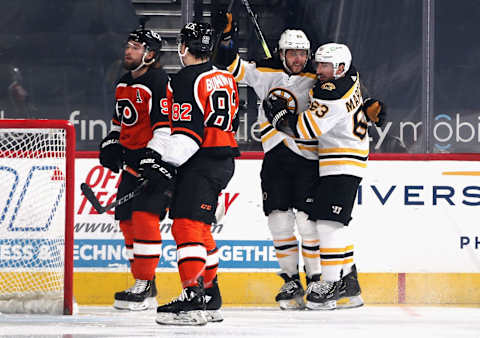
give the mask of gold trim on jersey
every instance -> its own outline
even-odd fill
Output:
[[[355,82],[349,90],[343,95],[341,99],[345,99],[351,96],[354,90],[356,90],[357,84],[359,81],[359,75],[357,72],[356,76],[356,80]]]
[[[261,140],[263,144],[265,142],[278,133],[278,129],[277,131],[269,122],[266,122],[260,125]]]
[[[240,74],[236,77],[235,78],[235,79],[237,82],[242,81],[245,75],[245,67],[241,61],[240,63]]]
[[[272,137],[278,133],[278,131],[274,129],[272,131],[268,132],[264,135],[261,138],[262,142],[265,142]]]
[[[300,130],[301,138],[308,139],[306,140],[314,139],[322,135],[322,133],[318,125],[315,121],[311,114],[313,113],[309,110],[305,111],[300,114],[297,123],[298,127]]]
[[[305,151],[315,152],[318,146],[316,145],[318,144],[312,145],[306,145],[300,144],[296,142],[298,148]]]
[[[314,153],[316,152],[318,146],[316,142],[314,143],[316,144],[311,144],[299,143],[297,139],[293,139],[293,141],[297,147],[298,149]],[[283,144],[288,148],[290,148],[289,144],[288,146],[288,141],[285,137],[283,140]]]
[[[354,165],[362,168],[366,168],[368,164],[364,163],[358,162],[351,160],[338,160],[334,161],[326,160],[319,160],[319,165],[320,167],[324,166],[339,165]]]
[[[245,74],[245,67],[243,63],[244,61],[240,57],[237,53],[237,55],[235,59],[230,66],[227,67],[227,69],[234,77],[237,82],[241,81],[244,78]]]
[[[280,68],[262,67],[258,67],[255,69],[261,72],[279,72],[283,73],[285,72],[283,68],[279,69]],[[316,79],[316,74],[311,73],[307,73],[301,72],[303,73],[295,74],[295,75],[303,77],[307,77],[312,79]]]
[[[351,153],[358,154],[366,156],[369,154],[369,150],[364,150],[352,148],[325,148],[321,149],[318,149],[318,153]]]
[[[317,136],[321,136],[322,134],[322,133],[318,125],[315,121],[315,120],[312,116],[312,112],[309,110],[307,110],[306,113],[308,121],[314,129],[316,137]]]
[[[307,132],[305,123],[303,117],[304,114],[303,113],[299,115],[297,121],[298,128],[300,131],[301,137],[309,140],[313,138],[307,133]]]
[[[261,72],[282,72],[283,74],[284,70],[282,69],[278,69],[267,67],[257,67],[256,69]]]
[[[233,74],[233,73],[236,69],[238,67],[239,59],[240,61],[240,56],[237,54],[235,59],[234,60],[227,68],[229,72]]]

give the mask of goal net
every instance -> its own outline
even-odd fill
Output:
[[[67,121],[53,120],[0,120],[0,313],[29,313],[72,314],[73,308],[72,284],[73,280],[73,208],[75,133],[73,126]]]

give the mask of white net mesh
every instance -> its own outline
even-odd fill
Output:
[[[66,160],[66,133],[64,129],[10,129],[0,128],[0,313],[63,313],[65,232]]]

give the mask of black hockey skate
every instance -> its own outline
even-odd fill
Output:
[[[315,274],[309,277],[306,273],[306,281],[307,289],[312,282],[316,282],[320,281],[321,277],[321,274]]]
[[[219,322],[223,321],[223,317],[221,313],[220,309],[222,305],[222,300],[220,292],[218,285],[218,280],[216,275],[213,281],[212,287],[205,289],[206,310],[206,314],[208,322]]]
[[[307,309],[314,310],[334,310],[336,307],[336,303],[339,297],[339,288],[341,281],[330,281],[320,280],[322,281],[312,282],[307,289],[307,301],[306,305]]]
[[[114,302],[113,307],[120,310],[141,311],[150,309],[154,309],[157,305],[156,297],[157,295],[157,291],[154,278],[153,280],[141,280],[137,279],[132,287],[124,291],[116,292],[114,296]]]
[[[361,289],[358,281],[357,270],[355,265],[353,265],[350,273],[346,275],[342,278],[339,290],[339,299],[337,302],[337,309],[344,309],[360,307],[364,305],[363,300],[361,296]]]
[[[285,283],[281,288],[275,299],[279,304],[280,308],[283,310],[300,310],[305,308],[305,303],[303,297],[305,294],[304,290],[301,284],[299,275],[297,274],[290,277],[285,273],[280,273],[279,276],[284,279]]]
[[[179,297],[173,300],[169,303],[158,307],[156,321],[158,324],[165,325],[194,326],[203,325],[207,324],[205,297],[205,292],[202,281],[198,286],[185,287]]]

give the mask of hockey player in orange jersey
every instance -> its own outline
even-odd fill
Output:
[[[146,29],[142,26],[129,34],[124,53],[124,68],[129,71],[117,81],[115,96],[116,101],[112,123],[112,130],[100,144],[100,164],[117,173],[122,169],[122,165],[126,164],[135,169],[140,170],[138,163],[154,133],[161,129],[170,130],[167,116],[161,113],[160,100],[166,97],[166,91],[168,76],[159,66],[159,53],[162,43],[161,37],[153,31]],[[170,199],[164,192],[173,189],[172,184],[168,182],[163,186],[150,185],[143,193],[134,199],[116,208],[114,217],[120,221],[120,227],[123,234],[132,274],[136,283],[126,290],[114,294],[114,307],[118,309],[137,311],[151,309],[157,306],[156,296],[155,271],[162,251],[159,221],[165,217],[165,211]],[[136,178],[124,170],[117,194],[122,196],[136,188],[139,182]]]
[[[217,311],[221,304],[219,290],[216,281],[216,273],[218,265],[218,251],[210,229],[214,220],[219,194],[233,176],[234,168],[234,158],[240,154],[234,135],[235,126],[238,122],[237,114],[239,103],[237,84],[231,74],[213,67],[209,60],[213,49],[213,31],[209,24],[191,22],[182,28],[178,42],[178,53],[184,68],[174,75],[169,83],[167,98],[160,102],[164,112],[169,118],[171,133],[167,138],[160,129],[148,144],[149,153],[139,162],[146,178],[156,182],[168,182],[171,170],[163,170],[172,164],[176,169],[175,187],[169,215],[173,220],[172,233],[177,245],[177,262],[183,290],[180,296],[171,302],[157,308],[156,323],[167,325],[203,325],[210,321],[221,321],[222,319]],[[217,302],[210,307],[205,298],[206,293]]]

